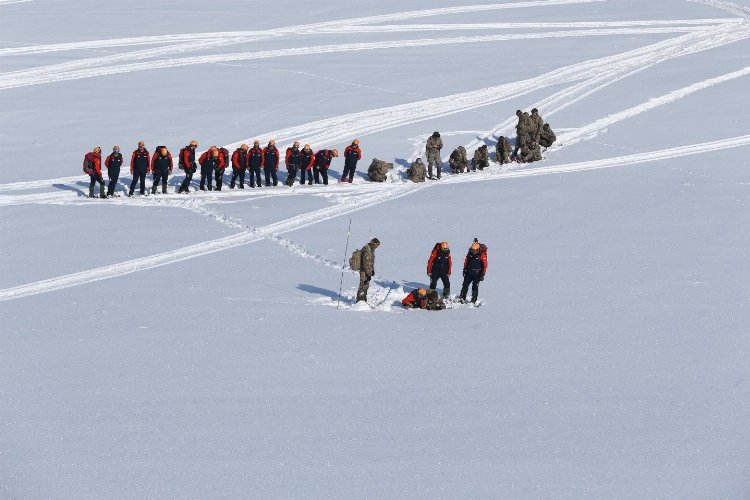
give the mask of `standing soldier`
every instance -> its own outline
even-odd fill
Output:
[[[361,254],[360,278],[359,287],[357,293],[357,302],[364,301],[366,302],[370,280],[375,273],[374,262],[375,258],[374,253],[375,249],[381,244],[378,238],[374,238],[360,250]]]
[[[441,179],[441,150],[443,146],[442,140],[439,132],[435,131],[427,140],[426,145],[426,153],[428,164],[428,177],[433,180],[433,163],[436,167],[437,179]]]
[[[303,148],[300,152],[300,184],[304,184],[305,180],[305,172],[307,175],[308,185],[313,185],[313,178],[312,167],[315,159],[315,155],[311,148],[309,144],[305,144]]]
[[[259,141],[255,139],[253,148],[248,151],[247,156],[247,164],[250,177],[250,187],[254,189],[257,179],[257,186],[261,188],[261,168],[263,167],[264,157],[263,149],[259,145]]]
[[[320,177],[322,177],[322,182],[324,185],[328,185],[328,172],[333,157],[338,157],[338,151],[335,149],[332,150],[324,149],[317,152],[315,156],[313,171],[315,184],[320,184]]]
[[[548,148],[556,141],[556,136],[550,127],[549,124],[545,123],[542,128],[542,130],[540,134],[540,138],[539,143],[541,147]]]
[[[511,155],[511,159],[515,159],[519,150],[525,141],[525,136],[528,132],[528,128],[527,121],[528,114],[517,109],[516,114],[518,121],[516,127],[516,132],[517,134],[515,147]]]
[[[248,144],[242,144],[241,147],[235,150],[232,155],[232,175],[229,188],[234,189],[237,178],[239,175],[239,185],[240,189],[244,189],[245,175],[247,164],[247,158]]]
[[[90,152],[85,155],[83,168],[85,173],[87,173],[90,177],[89,194],[89,198],[94,198],[94,187],[97,182],[99,185],[99,198],[106,198],[107,196],[104,189],[104,183],[101,172],[101,149],[98,145]]]
[[[495,161],[501,164],[506,164],[510,162],[510,156],[512,151],[510,143],[508,139],[504,136],[500,136],[497,143],[496,156]]]
[[[153,183],[151,191],[152,194],[156,194],[158,185],[161,180],[162,186],[162,194],[166,194],[168,177],[173,172],[173,159],[165,145],[158,147],[152,159]]]
[[[278,181],[276,172],[278,171],[280,153],[279,152],[275,145],[275,140],[270,140],[266,148],[263,149],[263,163],[265,178],[265,186],[270,186],[270,179],[272,178],[273,182],[273,186],[277,186]]]
[[[120,146],[115,145],[111,154],[106,157],[105,162],[108,172],[109,183],[107,191],[107,196],[118,196],[115,191],[120,172],[120,169],[123,163],[123,157],[120,151]]]
[[[348,182],[351,183],[353,182],[354,173],[356,169],[357,163],[362,158],[361,150],[359,146],[359,139],[354,139],[351,145],[346,147],[344,153],[345,162],[344,169],[341,177],[340,182],[347,182],[347,175],[348,177]]]
[[[188,146],[181,148],[178,161],[178,167],[185,171],[185,178],[181,184],[178,193],[189,193],[189,187],[192,180],[193,174],[197,171],[197,167],[195,157],[196,153],[195,153],[198,143],[196,140],[192,140]]]
[[[485,143],[476,150],[471,162],[471,170],[475,172],[478,167],[480,171],[489,166],[489,159],[488,148]]]
[[[149,153],[145,146],[144,141],[139,141],[137,149],[131,154],[130,172],[133,176],[128,196],[132,197],[134,193],[135,187],[138,182],[140,183],[140,194],[145,196],[145,182],[146,176],[151,170],[151,166]]]
[[[466,299],[467,293],[470,283],[472,287],[472,297],[471,302],[476,303],[478,295],[478,284],[484,279],[487,269],[487,247],[479,242],[475,239],[468,252],[464,262],[463,271],[464,280],[459,298],[463,303]]]
[[[450,293],[450,282],[449,278],[452,271],[452,258],[450,252],[449,246],[446,241],[441,243],[436,243],[428,260],[427,267],[427,274],[430,278],[430,283],[429,287],[432,291],[436,289],[437,281],[441,279],[443,286],[443,297],[448,297]]]
[[[538,113],[538,108],[533,108],[530,115],[529,120],[529,134],[536,143],[540,139],[538,139],[543,127],[544,123],[542,117]]]
[[[296,175],[299,168],[301,159],[300,157],[301,153],[299,147],[299,142],[295,141],[292,146],[287,148],[285,156],[285,164],[288,173],[286,183],[290,188],[294,183],[296,179]]]

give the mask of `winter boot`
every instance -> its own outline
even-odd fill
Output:
[[[89,193],[88,197],[90,198],[94,198],[94,186],[90,186],[89,189]]]
[[[446,298],[450,296],[450,287],[445,287],[443,291],[443,297]]]
[[[105,199],[107,198],[107,194],[103,191],[100,191],[100,197],[101,199]]]
[[[134,190],[130,190],[128,194],[128,197],[133,197],[134,193]]]
[[[166,186],[162,186],[162,194],[167,194],[167,188]]]
[[[154,184],[151,190],[151,194],[154,195],[156,194],[157,190],[157,186],[158,185]]]

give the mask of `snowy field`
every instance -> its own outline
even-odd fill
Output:
[[[743,0],[531,0],[471,4],[471,0],[185,1],[0,0],[0,498],[749,498],[750,494],[750,161],[750,3]],[[331,186],[285,186],[182,195],[173,193],[183,178],[176,168],[167,195],[126,198],[127,162],[116,199],[89,200],[80,160],[97,144],[105,155],[118,143],[127,161],[138,140],[176,152],[194,138],[205,148],[275,138],[283,151],[293,140],[341,150],[358,136],[364,153],[353,184],[337,184],[344,160],[334,159]],[[420,184],[405,181],[404,172],[434,130],[442,131],[444,159],[460,144],[469,150],[514,134],[515,110],[537,107],[559,137],[540,163],[508,165]],[[404,310],[399,300],[415,287],[427,285],[426,260],[435,241],[450,241],[454,259],[453,291],[460,289],[462,259],[474,236],[489,246],[489,271],[480,288],[481,305],[434,312]],[[381,240],[367,308],[353,305],[358,276],[347,269],[339,292],[350,220],[350,252],[376,236]],[[367,182],[366,168],[374,157],[395,163],[388,183]]]

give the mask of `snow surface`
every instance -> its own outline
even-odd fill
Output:
[[[750,249],[750,174],[748,167],[750,4],[720,0],[532,0],[474,4],[467,0],[195,2],[0,0],[0,498],[238,497],[429,498],[741,498],[750,496],[750,298],[747,256]],[[332,184],[89,201],[80,165],[83,154],[99,144],[107,154],[118,143],[127,157],[139,139],[177,151],[193,137],[205,148],[275,138],[283,148],[295,140],[342,149],[357,136],[365,153],[354,184],[338,185],[342,158],[332,164]],[[506,166],[423,184],[405,182],[403,174],[434,129],[443,132],[445,157],[459,144],[470,150],[513,132],[516,110],[537,107],[559,137],[539,164]],[[425,265],[434,241],[450,241],[457,270],[474,236],[489,246],[489,273],[480,288],[481,308],[459,307],[440,312],[405,311],[398,301],[413,288],[426,285]],[[353,304],[358,276],[342,267],[350,219],[349,253],[376,235],[381,240],[368,307]],[[373,157],[395,162],[388,183],[367,183],[365,170]],[[453,291],[460,289],[460,272],[453,273]]]

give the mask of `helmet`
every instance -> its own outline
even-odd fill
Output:
[[[445,250],[449,249],[449,245],[448,242],[444,241],[441,244],[441,249],[443,249]]]
[[[165,145],[160,148],[160,152],[162,156],[166,156],[168,152],[168,151]]]
[[[95,153],[97,152],[101,152],[101,147],[97,146],[93,148],[93,152]]]
[[[337,149],[333,149],[331,153],[332,156],[334,157],[338,157],[339,154]]]
[[[355,138],[352,142],[352,144],[357,145],[359,145],[359,139],[357,139]]]
[[[191,140],[190,145],[190,146],[194,146],[197,147],[198,145],[198,141],[196,140]]]
[[[303,148],[303,149],[308,150],[310,149],[310,144],[305,144]]]
[[[422,298],[427,296],[427,290],[423,288],[419,288],[417,291],[417,295]]]
[[[271,139],[273,140],[269,140],[268,145],[271,146],[275,146],[275,140]]]
[[[245,150],[248,149],[248,145],[246,144],[242,144],[241,147],[241,149]]]
[[[475,253],[479,251],[480,249],[480,244],[477,242],[475,242],[471,245],[470,250]]]

